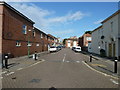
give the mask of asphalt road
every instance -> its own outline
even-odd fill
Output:
[[[98,73],[92,70],[86,66],[82,61],[89,60],[89,57],[87,57],[80,53],[76,53],[69,49],[63,49],[60,51],[55,53],[51,53],[40,57],[39,59],[42,59],[46,61],[42,62],[30,67],[17,71],[12,74],[8,75],[3,75],[2,84],[3,88],[49,88],[52,86],[56,87],[57,88],[117,88],[118,86],[117,84],[113,83],[114,79],[111,78]]]

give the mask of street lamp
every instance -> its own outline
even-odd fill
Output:
[[[28,46],[27,44],[28,48],[28,59],[30,56],[30,44],[29,46],[30,40],[30,35],[28,33]],[[30,32],[31,32],[31,29],[27,30]]]

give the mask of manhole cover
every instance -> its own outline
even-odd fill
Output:
[[[32,80],[28,82],[30,83],[38,83],[42,80],[40,79],[32,79]]]

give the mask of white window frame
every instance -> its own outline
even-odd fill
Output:
[[[90,37],[86,37],[87,42],[88,41],[91,41],[93,39]]]
[[[32,45],[33,44],[29,42],[28,44],[27,42],[27,46],[31,47]]]
[[[22,34],[27,34],[27,26],[25,25],[22,26],[26,26],[24,27],[26,28],[22,27],[22,30],[24,30],[24,33]]]
[[[41,32],[41,38],[43,38],[43,34]]]
[[[37,47],[41,45],[40,44],[36,44]]]
[[[16,47],[20,47],[21,46],[21,42],[20,41],[16,41]]]

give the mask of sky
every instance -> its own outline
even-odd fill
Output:
[[[100,22],[107,18],[107,17],[111,15],[118,10],[118,2],[8,2],[9,4],[22,13],[29,18],[35,22],[35,24],[34,26],[48,34],[48,33],[54,35],[52,36],[63,38],[61,39],[72,37],[70,36],[75,36],[79,37],[83,35],[85,31],[91,31],[95,29],[96,28],[102,24]]]

